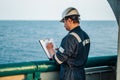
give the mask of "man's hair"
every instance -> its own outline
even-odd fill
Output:
[[[80,23],[79,19],[80,21],[80,19],[78,15],[73,15],[69,16],[66,16],[65,19],[66,21],[69,17],[73,22],[74,23]]]

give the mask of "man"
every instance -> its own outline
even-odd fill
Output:
[[[55,60],[59,65],[60,63],[60,80],[85,80],[85,72],[84,70],[85,64],[87,60],[90,47],[90,41],[89,37],[80,27],[79,16],[80,16],[77,10],[78,9],[76,9],[72,7],[68,8],[63,12],[61,23],[62,21],[64,24],[64,26],[69,32],[63,39],[59,48],[55,54],[55,50],[54,52],[53,47],[52,43],[48,43],[47,46],[46,46],[54,61]]]

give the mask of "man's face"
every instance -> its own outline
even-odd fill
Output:
[[[68,18],[67,20],[64,20],[64,26],[66,29],[66,30],[70,31],[70,20],[72,20]]]

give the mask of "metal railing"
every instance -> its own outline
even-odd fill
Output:
[[[41,72],[48,72],[59,71],[59,65],[56,65],[54,61],[34,61],[32,62],[26,62],[16,63],[4,64],[0,64],[0,77],[15,75],[17,75],[24,74],[25,76],[25,80],[40,80],[40,76]],[[89,57],[86,65],[86,68],[90,67],[103,66],[114,66],[116,65],[117,57],[118,56],[115,55],[111,56],[105,56],[93,57]]]

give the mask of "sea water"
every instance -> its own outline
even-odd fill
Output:
[[[6,21],[0,21],[0,64],[12,63],[17,62],[22,62],[37,61],[48,60],[48,59],[46,55],[39,42],[40,39],[49,38],[53,38],[55,43],[58,48],[60,44],[62,39],[66,34],[67,36],[68,31],[64,28],[64,24],[59,22],[60,21],[8,21],[4,20]],[[89,56],[101,56],[116,55],[117,53],[117,47],[118,31],[118,27],[116,21],[81,21],[80,25],[83,30],[87,32],[90,37],[91,41],[91,46]]]

